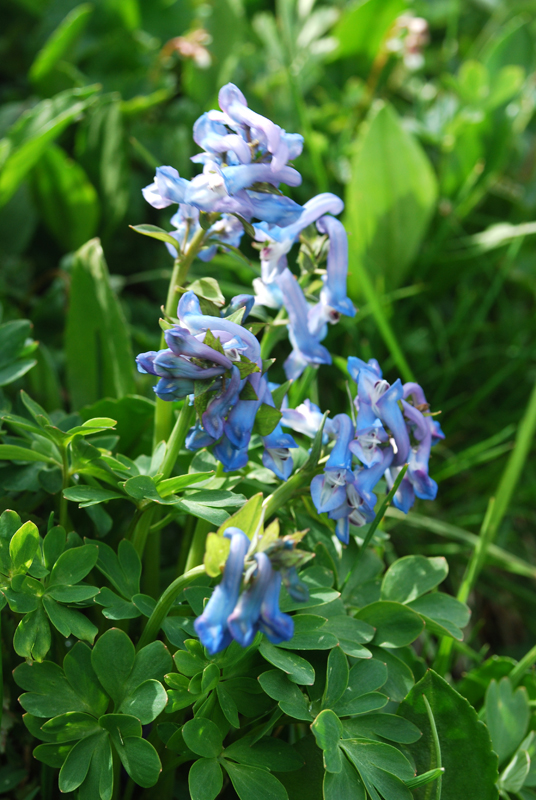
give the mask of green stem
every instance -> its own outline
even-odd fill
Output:
[[[3,701],[4,697],[3,676],[3,662],[2,655],[3,649],[1,633],[1,611],[0,613],[0,728],[1,724],[3,715]]]
[[[63,491],[68,488],[70,478],[67,451],[64,446],[62,449],[62,491],[60,499],[60,525],[66,532],[68,527],[68,500],[63,495]]]
[[[306,484],[311,481],[314,473],[304,471],[296,473],[284,483],[283,483],[270,495],[263,500],[263,505],[265,512],[265,519],[268,519],[281,508]]]
[[[518,684],[526,672],[533,666],[536,661],[536,645],[529,650],[525,656],[520,660],[509,674],[509,678],[514,688]]]
[[[137,523],[131,540],[141,560],[142,559],[150,527],[151,526],[155,508],[154,504],[145,509],[141,514]]]
[[[209,522],[202,519],[198,519],[186,562],[185,571],[187,572],[203,563],[207,535],[213,525]]]
[[[436,768],[442,769],[442,761],[441,750],[437,728],[434,716],[429,702],[426,696],[422,694],[431,730],[432,739],[434,746],[436,761]],[[442,784],[442,774],[440,774],[437,779],[436,788],[436,796],[435,800],[441,800]]]
[[[138,651],[146,645],[155,640],[163,622],[172,606],[175,600],[180,594],[184,588],[190,584],[192,580],[201,575],[205,574],[204,566],[201,565],[180,576],[173,581],[163,593],[157,603],[147,623],[137,646]]]
[[[178,455],[184,444],[191,422],[194,412],[194,407],[189,405],[187,399],[185,399],[174,426],[168,441],[165,456],[161,468],[164,480],[171,476]]]

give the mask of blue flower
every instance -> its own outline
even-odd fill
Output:
[[[258,630],[262,630],[272,642],[277,643],[292,638],[294,628],[292,618],[280,611],[279,606],[279,593],[281,585],[281,576],[273,571],[269,557],[263,552],[255,554],[257,569],[251,587],[241,595],[234,610],[228,618],[228,628],[233,638],[244,647],[250,646]]]
[[[306,299],[298,282],[289,270],[285,269],[277,278],[278,285],[283,295],[289,318],[289,338],[294,350],[284,363],[285,372],[288,379],[295,379],[299,377],[307,365],[331,364],[331,357],[327,349],[320,343],[319,339],[311,334],[308,327],[308,308]]]
[[[247,449],[250,440],[255,419],[258,410],[261,404],[265,389],[265,380],[260,373],[252,373],[247,380],[257,396],[257,400],[239,400],[231,411],[227,419],[225,426],[225,433],[235,449]]]
[[[333,424],[336,431],[337,439],[326,464],[323,474],[315,476],[311,483],[311,496],[318,513],[328,512],[340,507],[345,502],[346,494],[346,484],[353,481],[353,475],[351,471],[352,455],[349,446],[354,434],[354,426],[349,416],[345,414],[339,414],[334,417]]]
[[[224,432],[223,438],[214,446],[214,454],[219,461],[223,464],[224,472],[231,472],[241,469],[247,465],[248,461],[248,450],[247,446],[243,448],[235,447]]]
[[[294,440],[290,435],[283,432],[280,421],[269,435],[263,437],[264,449],[262,460],[265,467],[272,470],[276,476],[282,480],[286,481],[292,472],[293,464],[293,460],[288,449],[298,448]],[[262,402],[275,408],[275,404],[269,387],[265,381],[265,389]]]
[[[204,114],[194,123],[193,132],[194,141],[207,152],[210,156],[233,153],[239,163],[247,164],[251,162],[252,152],[246,140],[241,136],[237,134],[230,134],[224,124],[211,118],[210,112]]]
[[[244,566],[244,560],[250,545],[250,541],[243,531],[235,527],[229,527],[223,535],[231,540],[231,545],[222,580],[214,590],[203,612],[195,621],[194,626],[201,642],[212,656],[232,642],[232,637],[227,621],[237,604],[241,585]]]
[[[241,322],[243,323],[247,318],[253,307],[255,302],[255,296],[248,294],[239,294],[232,298],[223,316],[228,317],[243,308],[244,312]]]
[[[224,428],[224,419],[232,407],[236,404],[240,390],[241,379],[238,367],[232,366],[231,377],[224,390],[211,400],[202,416],[203,427],[211,437],[216,440],[220,438],[223,434]]]

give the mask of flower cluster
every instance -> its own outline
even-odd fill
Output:
[[[188,182],[171,165],[157,168],[154,182],[143,190],[145,199],[157,209],[176,203],[180,206],[171,221],[177,230],[172,233],[183,253],[201,230],[206,230],[198,257],[206,261],[212,258],[219,247],[238,247],[246,225],[261,247],[261,278],[254,281],[257,303],[275,307],[285,306],[289,319],[289,336],[293,350],[285,364],[287,378],[298,378],[307,365],[331,364],[331,356],[321,342],[325,337],[328,323],[336,323],[341,315],[353,316],[356,312],[346,293],[348,254],[346,233],[341,222],[333,216],[341,213],[344,206],[338,197],[329,193],[319,194],[301,206],[280,192],[279,185],[298,186],[301,182],[300,173],[286,162],[300,156],[303,145],[303,136],[288,133],[266,118],[251,110],[239,88],[230,83],[219,91],[220,111],[212,110],[202,115],[194,125],[194,140],[204,150],[191,160],[203,165],[203,172]],[[287,255],[303,230],[314,222],[319,233],[329,238],[327,269],[318,301],[310,306],[301,287],[287,265]],[[251,226],[252,219],[259,220]]]
[[[246,560],[251,544],[245,533],[237,527],[229,527],[223,535],[231,542],[222,580],[215,588],[203,612],[195,621],[195,628],[200,640],[211,655],[225,648],[234,640],[244,647],[250,646],[259,630],[274,644],[289,640],[293,637],[294,626],[292,617],[282,612],[279,607],[279,598],[283,576],[283,570],[274,570],[269,555],[264,551],[254,553],[252,566],[246,570],[246,589],[241,593]],[[284,571],[288,573],[286,584],[291,594],[303,600],[303,587],[298,580],[296,570],[292,567]]]
[[[429,407],[422,389],[417,383],[410,382],[403,385],[399,379],[391,385],[383,379],[379,363],[373,358],[367,363],[351,356],[348,360],[349,373],[357,385],[356,409],[357,413],[356,424],[346,413],[335,416],[328,431],[335,442],[325,466],[323,474],[314,477],[311,484],[311,497],[319,513],[327,512],[329,517],[336,521],[336,534],[343,543],[349,542],[349,525],[361,526],[374,520],[377,497],[372,491],[384,475],[387,485],[391,489],[403,465],[408,462],[408,469],[394,496],[393,504],[406,514],[417,498],[433,500],[437,493],[437,483],[428,475],[428,464],[431,447],[444,437],[438,422],[427,414]],[[284,412],[284,424],[307,433],[304,419],[315,418],[318,426],[319,410],[310,406],[306,409]],[[352,463],[354,455],[360,463],[354,469]]]

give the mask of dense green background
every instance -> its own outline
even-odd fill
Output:
[[[128,224],[151,223],[166,227],[171,211],[156,212],[144,202],[140,191],[160,164],[172,164],[187,178],[195,174],[191,125],[201,112],[216,105],[218,86],[230,80],[239,85],[253,108],[306,138],[305,154],[295,163],[305,180],[291,195],[300,202],[327,188],[344,197],[351,250],[350,288],[361,314],[330,331],[329,349],[336,354],[379,358],[389,380],[414,375],[441,416],[446,442],[435,449],[430,473],[441,483],[437,502],[416,509],[406,522],[390,515],[384,524],[392,536],[392,554],[448,554],[451,565],[450,588],[455,593],[490,497],[496,490],[536,378],[534,331],[536,174],[534,113],[536,101],[534,2],[368,0],[364,3],[263,2],[259,0],[98,0],[80,5],[67,0],[3,0],[0,51],[0,291],[4,320],[31,318],[39,345],[37,366],[5,391],[5,404],[22,386],[48,410],[81,408],[102,393],[114,397],[133,389],[152,397],[150,385],[131,373],[123,386],[108,380],[103,367],[92,382],[88,372],[115,348],[128,354],[129,342],[116,341],[88,305],[83,327],[66,325],[70,287],[79,279],[71,253],[95,235],[101,238],[114,289],[119,294],[134,352],[158,347],[158,309],[164,298],[171,260],[163,246],[130,232]],[[532,644],[536,630],[536,594],[531,577],[518,577],[507,555],[496,552],[481,576],[473,602],[473,625],[459,672],[487,652],[521,656]],[[496,545],[534,565],[536,462],[528,457],[497,533]],[[409,71],[400,57],[385,52],[385,38],[396,16],[407,9],[428,19],[431,34],[421,70]],[[256,273],[256,253],[252,249],[253,269],[221,256],[193,272],[217,277],[227,298],[248,286]],[[323,370],[319,383],[320,405],[338,411],[346,400],[345,378],[341,362]],[[180,53],[176,40],[202,28],[207,32],[208,69]],[[288,343],[281,344],[275,354],[286,355]],[[31,511],[30,496],[20,500]]]

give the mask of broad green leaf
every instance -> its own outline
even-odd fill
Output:
[[[119,303],[110,286],[108,271],[99,239],[92,239],[74,254],[71,268],[70,297],[65,340],[67,367],[67,378],[72,402],[75,408],[93,402],[103,396],[120,397],[134,391],[133,357],[127,326]],[[80,360],[80,353],[84,353],[84,358]]]
[[[347,185],[346,204],[346,222],[353,235],[349,238],[350,258],[358,262],[361,268],[354,270],[349,283],[351,295],[361,292],[359,271],[370,266],[376,274],[381,274],[389,288],[395,288],[403,282],[421,243],[435,206],[437,195],[437,181],[427,157],[420,145],[403,127],[397,114],[391,106],[377,101],[362,129],[352,162],[352,179]]]
[[[161,497],[165,497],[176,492],[182,491],[193,484],[201,482],[211,477],[215,473],[210,472],[186,474],[160,481],[157,485],[157,490]]]
[[[220,679],[220,671],[216,664],[209,664],[204,668],[201,680],[201,691],[204,693],[210,691],[216,687]]]
[[[323,789],[324,800],[343,800],[346,798],[352,798],[352,800],[366,800],[366,792],[364,786],[358,773],[350,763],[347,758],[343,756],[341,760],[341,772],[335,773],[326,771],[324,778]]]
[[[308,721],[312,721],[312,716],[309,710],[308,703],[304,695],[296,685],[289,678],[285,673],[279,670],[271,670],[260,675],[258,679],[261,686],[268,696],[277,701],[282,711],[292,718]]]
[[[16,653],[22,657],[29,659],[34,659],[38,662],[42,662],[51,647],[51,633],[47,618],[41,604],[35,610],[25,615],[18,625],[13,640],[13,646]],[[55,712],[47,716],[53,716]]]
[[[327,631],[336,636],[343,652],[350,656],[357,658],[370,658],[370,651],[361,644],[364,642],[368,642],[373,639],[375,632],[374,628],[366,622],[344,615],[338,615],[328,619],[326,626]]]
[[[218,535],[222,536],[227,528],[234,526],[240,528],[251,540],[256,533],[261,533],[264,515],[262,506],[263,496],[260,492],[259,494],[253,495],[243,507],[228,518],[225,522],[221,524],[217,531]]]
[[[514,691],[511,681],[507,676],[498,681],[492,680],[489,685],[486,694],[485,706],[486,712],[486,723],[491,737],[493,748],[497,754],[501,764],[509,755],[510,757],[521,743],[526,733],[531,713],[526,687],[519,687]]]
[[[78,791],[78,796],[79,800],[96,800],[97,797],[101,800],[111,800],[113,791],[113,773],[112,750],[109,738],[102,735],[94,749],[90,765],[86,778]]]
[[[520,749],[516,753],[510,762],[505,768],[501,775],[497,786],[505,792],[509,792],[516,793],[520,791],[524,785],[531,768],[531,759],[527,751]]]
[[[92,644],[98,631],[97,627],[81,612],[57,603],[52,597],[45,595],[42,600],[44,608],[51,622],[62,635],[67,639],[72,633],[76,638],[84,640]]]
[[[63,668],[65,676],[72,689],[76,692],[77,697],[81,700],[86,710],[97,718],[106,712],[109,700],[98,680],[91,661],[91,649],[84,643],[78,641],[67,653],[63,662]]]
[[[151,723],[165,709],[167,702],[167,695],[161,683],[153,679],[148,679],[135,688],[132,693],[127,696],[120,706],[120,711],[126,714],[137,717],[143,725]]]
[[[155,480],[148,475],[139,475],[128,479],[124,484],[124,488],[128,495],[129,495],[138,501],[146,499],[150,499],[159,502],[161,498],[157,491]]]
[[[253,431],[262,436],[268,436],[275,428],[282,418],[282,412],[276,408],[262,402],[256,414]]]
[[[64,742],[75,741],[101,731],[97,721],[94,716],[80,712],[69,712],[54,717],[46,722],[42,727],[44,733],[51,734],[56,742]]]
[[[338,716],[346,716],[363,713],[381,708],[386,704],[387,700],[385,696],[375,691],[385,684],[388,674],[386,665],[377,659],[371,659],[364,661],[360,661],[351,668],[348,678],[348,685],[338,701],[333,707]]]
[[[65,128],[73,122],[94,100],[93,96],[100,86],[87,86],[81,89],[70,89],[60,93],[49,99],[43,100],[23,114],[9,131],[4,142],[4,158],[0,160],[0,206],[5,205],[12,196],[29,171],[39,160],[51,142],[55,140]]]
[[[214,800],[219,794],[223,786],[223,776],[220,764],[215,758],[201,758],[194,762],[190,769],[188,777],[188,784],[191,797],[191,800]]]
[[[135,648],[127,634],[116,628],[112,628],[99,637],[92,651],[91,660],[94,671],[103,687],[118,708],[125,694],[125,684],[131,673],[135,658]]]
[[[82,167],[68,156],[62,148],[55,144],[50,144],[33,169],[31,176],[38,207],[45,224],[61,248],[68,252],[76,250],[96,234],[100,215],[100,208],[96,191]]]
[[[390,601],[379,601],[363,608],[357,613],[357,617],[375,628],[376,632],[373,640],[374,644],[386,647],[401,647],[412,643],[422,632],[424,625],[418,614],[411,609],[404,605]]]
[[[216,688],[217,698],[222,711],[225,717],[231,726],[238,729],[240,726],[238,711],[236,704],[232,697],[223,684],[219,683]]]
[[[41,744],[33,750],[33,754],[34,758],[55,769],[60,769],[73,746],[71,742],[68,744]]]
[[[125,697],[129,697],[143,682],[150,680],[162,682],[166,673],[169,673],[172,668],[172,661],[170,653],[162,641],[154,641],[141,649],[136,655],[131,673],[123,687]]]
[[[225,524],[229,517],[228,513],[224,510],[219,508],[215,508],[187,499],[182,499],[175,504],[175,508],[179,509],[198,518],[206,520],[215,526]]]
[[[38,530],[35,524],[30,521],[26,521],[12,537],[9,546],[9,554],[11,558],[13,573],[26,572],[30,567],[38,549],[40,539]]]
[[[264,737],[252,744],[252,735],[243,737],[225,748],[224,756],[243,764],[267,768],[274,772],[285,772],[300,769],[304,764],[303,759],[298,755],[293,747],[285,741],[275,737]]]
[[[344,739],[341,743],[342,748],[359,773],[368,793],[373,797],[373,789],[377,790],[383,797],[387,797],[391,800],[413,800],[412,794],[403,781],[412,779],[414,775],[413,769],[409,762],[401,752],[390,745],[373,741]]]
[[[476,800],[497,800],[498,794],[495,785],[498,777],[496,756],[493,752],[489,733],[484,724],[479,721],[476,713],[466,700],[430,669],[423,678],[418,682],[398,709],[398,714],[414,723],[423,733],[422,738],[414,744],[408,746],[408,750],[415,762],[418,775],[436,767],[435,750],[423,695],[428,699],[438,732],[442,761],[445,772],[442,779],[441,800],[460,800],[461,796]],[[422,800],[427,797],[427,786],[415,790],[415,797]]]
[[[111,490],[97,487],[81,485],[74,487],[69,487],[63,491],[63,496],[67,499],[74,502],[78,502],[80,508],[89,507],[113,499],[124,499],[124,495],[118,492]]]
[[[195,281],[188,286],[189,290],[194,292],[197,296],[209,300],[216,305],[222,307],[225,305],[225,298],[216,279],[209,277],[205,277]]]
[[[77,694],[67,680],[60,666],[52,662],[45,662],[31,665],[27,663],[22,664],[14,670],[15,682],[26,692],[18,699],[24,709],[34,716],[49,718],[65,713],[75,711],[85,712],[89,710],[84,702]]]
[[[78,742],[69,753],[60,771],[58,785],[61,792],[71,792],[78,788],[84,780],[88,772],[94,749],[100,741],[104,734],[103,732],[98,732]]]
[[[106,398],[100,399],[92,405],[80,409],[80,415],[85,421],[95,417],[106,417],[116,420],[115,433],[119,436],[121,452],[129,457],[134,458],[143,453],[150,452],[152,444],[152,432],[154,413],[154,402],[144,397],[128,395],[119,399]],[[132,477],[138,472],[130,472]]]
[[[258,652],[271,664],[289,675],[290,679],[295,683],[306,685],[313,685],[315,678],[315,673],[314,669],[310,663],[300,656],[280,649],[266,641],[262,641]]]
[[[98,542],[98,558],[96,566],[99,570],[125,598],[129,600],[140,591],[141,562],[131,542],[123,539],[119,545],[117,553],[110,547],[102,542]]]
[[[100,726],[109,733],[113,740],[114,744],[121,743],[121,738],[128,737],[141,738],[143,731],[139,719],[130,715],[111,713],[100,717],[98,721]]]
[[[122,746],[116,747],[123,766],[135,783],[144,788],[148,788],[156,784],[160,775],[162,768],[158,754],[153,745],[143,738],[133,737],[124,737]]]
[[[448,564],[444,557],[427,558],[420,555],[402,557],[391,565],[385,574],[382,583],[382,599],[403,603],[408,603],[437,587],[448,575]]]
[[[222,735],[217,725],[209,719],[199,717],[195,717],[184,725],[182,729],[182,734],[189,749],[193,752],[205,758],[216,758],[220,755],[223,748],[223,742]]]
[[[0,516],[0,541],[5,541],[8,543],[17,530],[21,527],[21,520],[19,515],[14,511],[9,509],[2,512]]]
[[[328,632],[328,626],[324,617],[306,614],[298,614],[293,617],[294,623],[294,634],[291,640],[279,644],[279,648],[297,650],[322,650],[331,649],[337,645],[337,636],[332,632]]]
[[[322,708],[333,708],[337,702],[344,694],[348,686],[349,670],[347,658],[340,646],[336,646],[330,652],[328,658],[326,674],[326,684],[322,700]]]
[[[392,701],[400,702],[404,699],[415,683],[413,673],[406,663],[386,648],[370,646],[374,659],[386,664],[388,673],[387,681],[383,684],[382,689],[389,697]]]
[[[204,563],[207,574],[211,577],[218,577],[221,573],[230,551],[230,540],[212,532],[207,535]]]
[[[93,5],[89,3],[84,3],[77,6],[70,11],[49,37],[42,48],[37,54],[30,68],[28,76],[32,82],[37,82],[45,78],[83,32],[94,9]]]
[[[440,592],[436,592],[423,596],[407,604],[424,619],[427,631],[441,636],[448,635],[462,641],[463,637],[462,629],[468,624],[471,612],[469,608],[455,598]]]
[[[96,596],[99,592],[98,587],[87,585],[58,585],[47,591],[47,595],[58,602],[65,603],[72,603],[84,601]]]
[[[342,755],[339,748],[339,745],[343,731],[341,722],[336,714],[332,710],[326,709],[319,714],[311,725],[311,729],[315,737],[317,744],[323,751],[324,765],[327,772],[338,773],[342,771]]]
[[[342,720],[343,730],[343,738],[364,738],[371,739],[378,738],[387,739],[402,744],[411,744],[419,740],[422,734],[416,726],[408,720],[402,717],[386,713],[372,714]]]
[[[288,800],[288,796],[286,790],[280,781],[270,773],[263,769],[242,765],[235,764],[229,761],[223,761],[223,765],[229,776],[232,784],[240,800],[257,800],[261,797],[265,800]]]
[[[72,585],[77,583],[85,578],[97,563],[98,555],[98,549],[96,546],[87,544],[80,547],[72,548],[64,552],[60,555],[52,569],[49,581],[49,586],[61,584],[62,585]]]

